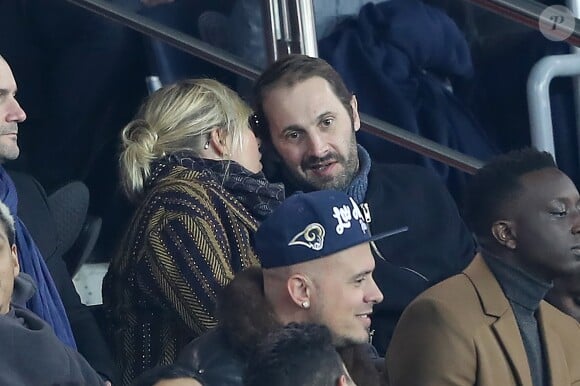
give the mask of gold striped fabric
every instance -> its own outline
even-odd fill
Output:
[[[172,363],[181,348],[191,340],[216,325],[215,310],[217,295],[222,287],[231,281],[235,273],[250,266],[260,266],[251,244],[251,237],[259,224],[239,202],[208,175],[178,166],[170,166],[167,175],[157,181],[136,212],[128,228],[119,252],[113,259],[103,284],[104,306],[114,344],[116,358],[121,371],[123,385],[130,385],[134,378],[144,371],[155,366]]]

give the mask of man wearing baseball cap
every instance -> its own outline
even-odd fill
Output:
[[[375,261],[371,251],[371,242],[406,231],[406,227],[371,236],[364,216],[354,200],[342,192],[325,190],[308,193],[299,193],[288,198],[261,224],[255,236],[255,247],[262,264],[262,269],[252,268],[239,273],[221,295],[217,313],[220,323],[219,327],[189,344],[181,354],[177,362],[203,372],[216,365],[223,367],[221,385],[243,385],[243,369],[254,349],[267,334],[291,322],[302,322],[322,324],[330,330],[334,343],[355,383],[359,385],[380,385],[380,378],[372,360],[371,349],[369,344],[372,307],[384,299],[372,277]]]

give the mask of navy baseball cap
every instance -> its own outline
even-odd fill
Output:
[[[377,240],[409,230],[406,226],[376,235],[371,236],[368,225],[358,204],[350,197],[342,192],[331,190],[323,190],[307,193],[298,193],[288,197],[259,227],[255,236],[255,248],[263,268],[272,268],[288,266],[324,257],[363,243]]]

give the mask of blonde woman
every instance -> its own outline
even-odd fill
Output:
[[[113,336],[117,360],[122,370],[122,384],[127,385],[138,375],[149,368],[172,363],[180,349],[191,340],[216,325],[214,311],[217,293],[240,270],[260,264],[252,246],[252,237],[258,225],[284,198],[283,185],[268,183],[261,171],[259,144],[249,124],[251,112],[237,94],[216,81],[205,79],[183,81],[161,89],[150,96],[141,107],[136,119],[125,127],[122,134],[123,147],[120,162],[122,181],[127,196],[139,205],[128,228],[119,253],[113,258],[103,285],[103,301]]]

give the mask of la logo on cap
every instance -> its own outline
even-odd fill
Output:
[[[299,245],[305,246],[313,250],[318,251],[322,250],[324,243],[325,229],[321,224],[317,223],[311,223],[302,231],[295,235],[292,239],[288,244],[288,246]]]

